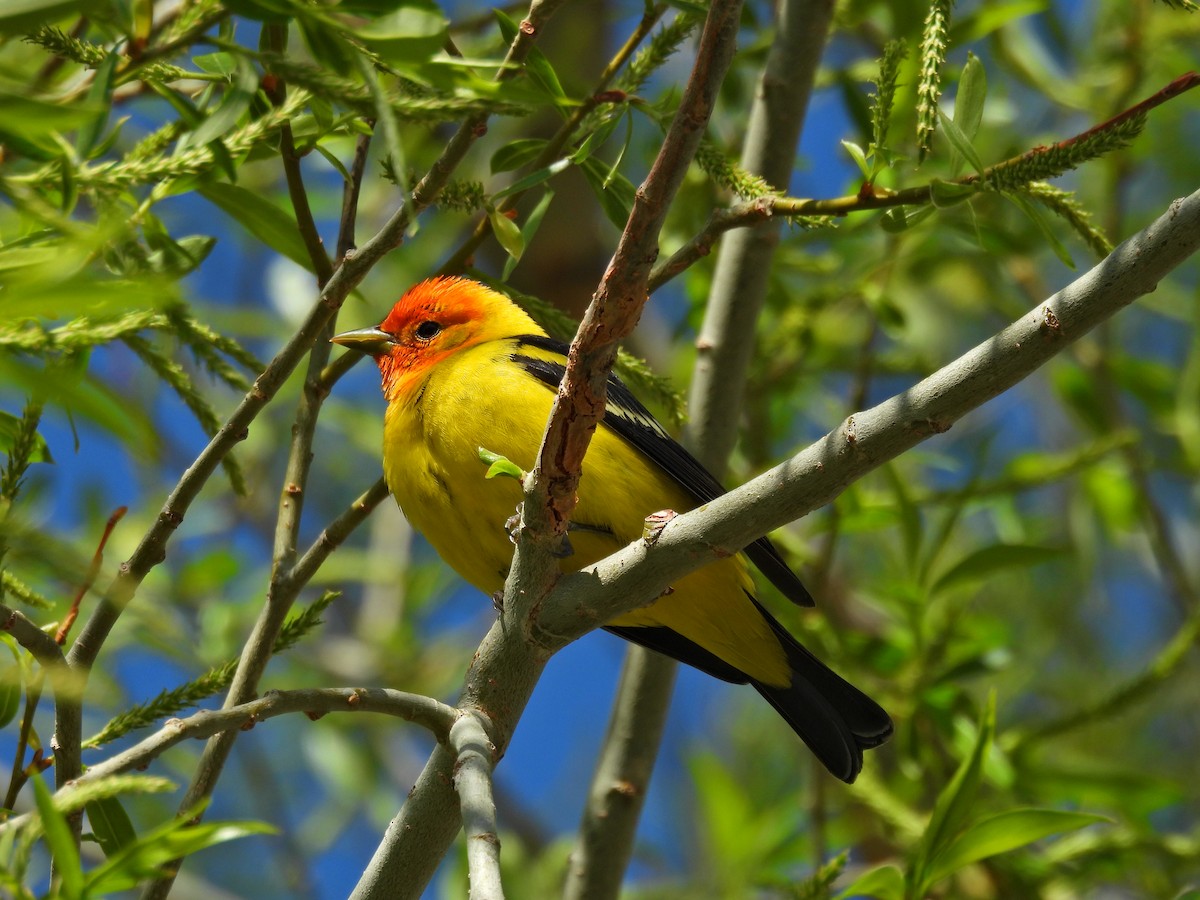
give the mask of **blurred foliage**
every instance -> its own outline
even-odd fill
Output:
[[[400,290],[446,263],[504,286],[554,332],[569,334],[552,216],[565,211],[583,268],[602,268],[677,102],[701,8],[691,3],[564,8],[519,74],[502,63],[524,8],[497,13],[429,0],[318,3],[305,0],[21,0],[0,10],[0,598],[53,634],[78,593],[85,621],[176,483],[316,300],[314,245],[332,251],[357,139],[374,133],[357,213],[360,244],[392,213],[465,120],[479,140],[448,188],[346,305],[345,328],[378,320]],[[668,838],[643,833],[631,897],[1178,897],[1200,882],[1200,721],[1195,714],[1200,453],[1200,296],[1194,264],[986,409],[851,488],[832,506],[777,535],[821,604],[818,613],[775,607],[814,650],[892,711],[898,732],[850,789],[818,772],[768,709],[744,692],[686,734],[690,758],[662,760]],[[832,229],[784,229],[744,405],[734,480],[751,476],[860,409],[929,374],[1039,301],[1196,184],[1200,123],[1192,93],[1147,110],[1135,106],[1199,63],[1200,21],[1187,2],[840,2],[789,195],[825,199],[925,188],[924,200],[887,211],[852,211]],[[185,870],[237,895],[343,896],[419,770],[430,738],[390,719],[273,720],[241,738],[212,814],[268,822],[180,829],[163,778],[102,781],[89,797],[82,855],[40,777],[55,724],[41,666],[6,634],[0,678],[3,759],[14,758],[7,805],[34,815],[0,834],[0,891],[19,897],[46,891],[45,852],[56,854],[59,896],[95,896],[142,881],[170,860],[235,836],[243,839],[189,862]],[[135,743],[127,728],[152,726],[224,688],[268,589],[287,452],[298,405],[314,391],[293,375],[226,459],[110,636],[84,696],[84,731],[115,742],[84,754],[88,765]],[[381,508],[304,584],[289,636],[310,635],[271,663],[263,688],[366,683],[452,697],[492,607],[463,591],[392,508]],[[663,258],[696,237],[711,213],[765,191],[736,161],[751,97],[773,31],[771,3],[745,7],[741,47],[702,149],[662,233]],[[300,553],[377,478],[381,408],[364,365],[337,387],[312,440],[314,475],[303,489]],[[713,267],[703,260],[658,293],[648,309],[620,372],[673,420],[688,370]],[[503,867],[510,897],[549,897],[562,878],[570,842],[553,810],[502,793]],[[605,81],[591,59],[567,49],[571,28],[612,49],[642,36]],[[189,781],[199,749],[179,746],[154,765],[175,784]],[[94,583],[88,570],[108,516],[128,504]],[[441,894],[461,897],[466,859],[447,863]],[[545,753],[586,759],[592,751],[565,735]],[[502,786],[546,779],[499,768]],[[285,161],[304,176],[299,198],[285,179]]]

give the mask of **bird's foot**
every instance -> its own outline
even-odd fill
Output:
[[[642,538],[647,547],[651,547],[656,543],[667,524],[679,515],[674,510],[666,509],[651,514],[645,518]]]
[[[511,543],[516,545],[522,525],[522,517],[523,505],[518,505],[514,514],[505,521],[504,527]]]

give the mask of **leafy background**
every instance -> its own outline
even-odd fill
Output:
[[[338,322],[347,329],[377,322],[398,294],[451,259],[578,315],[611,253],[633,187],[644,175],[690,62],[691,44],[663,60],[632,102],[596,107],[574,145],[596,134],[584,164],[537,173],[513,220],[489,213],[561,120],[560,98],[584,98],[643,10],[618,3],[567,6],[540,38],[528,77],[490,81],[522,7],[499,17],[469,4],[356,7],[357,20],[302,2],[184,3],[163,31],[148,30],[150,3],[30,3],[0,14],[0,192],[0,402],[4,447],[17,459],[28,397],[44,399],[32,460],[19,491],[9,462],[2,535],[8,604],[27,586],[50,608],[21,607],[38,623],[61,620],[115,509],[123,506],[82,617],[155,519],[165,494],[309,310],[317,291],[283,178],[273,117],[292,119],[309,201],[326,248],[335,248],[344,168],[367,119],[377,119],[359,212],[360,241],[380,226],[465,115],[494,114],[445,195],[349,299]],[[1200,880],[1195,641],[1200,622],[1195,549],[1200,458],[1200,300],[1195,263],[1024,383],[778,536],[821,603],[817,614],[773,606],[816,652],[885,703],[899,729],[852,789],[828,781],[771,711],[741,690],[683,671],[644,816],[628,889],[638,896],[832,896],[862,875],[857,889],[880,897],[937,890],[949,896],[1177,896]],[[870,212],[785,227],[764,312],[730,480],[735,484],[958,355],[1092,264],[1095,239],[1032,198],[988,192],[908,210],[909,222]],[[207,818],[266,821],[277,832],[231,842],[189,861],[178,889],[261,896],[339,897],[349,890],[430,750],[424,731],[366,716],[274,719],[241,736]],[[303,378],[292,376],[205,490],[108,640],[85,694],[84,732],[237,656],[264,599],[288,444]],[[1165,3],[963,2],[950,16],[943,108],[952,113],[967,70],[987,77],[981,122],[968,147],[987,165],[1069,137],[1124,110],[1196,65],[1200,17]],[[382,684],[451,700],[493,609],[461,585],[384,502],[300,593],[305,606],[336,590],[321,627],[272,661],[262,688]],[[972,170],[942,127],[922,165],[915,141],[924,3],[839,3],[788,193],[796,197],[854,196],[863,184],[851,140],[881,187],[903,187]],[[603,732],[624,645],[597,633],[553,659],[497,775],[509,895],[546,896],[560,879]],[[1118,241],[1196,186],[1200,120],[1188,93],[1152,111],[1136,140],[1056,180]],[[302,548],[377,478],[382,406],[375,373],[360,364],[337,384],[317,427],[300,531]],[[733,201],[719,166],[736,157],[773,16],[767,3],[746,6],[739,53],[710,129],[712,159],[691,171],[661,239],[667,253],[691,239],[712,209]],[[713,269],[706,259],[657,292],[629,349],[684,386]],[[38,665],[10,639],[1,758],[12,758]],[[888,39],[906,42],[888,135],[872,155],[871,96]],[[121,795],[139,835],[171,819],[180,791]],[[116,55],[85,56],[123,37],[175,50],[133,65]],[[152,772],[186,785],[200,744],[165,754]],[[431,893],[461,896],[466,864],[451,858]],[[435,62],[450,21],[455,45],[480,67]],[[470,255],[462,241],[482,219],[501,233]],[[1033,848],[971,864],[971,847],[1003,850],[1052,834]],[[666,419],[677,402],[656,383],[641,387]],[[287,83],[291,101],[264,97],[263,70]],[[53,725],[43,699],[33,737],[47,748]],[[91,763],[147,734],[138,730],[84,757]],[[350,35],[381,56],[382,70],[346,48]],[[77,39],[24,35],[49,20]],[[42,851],[36,848],[27,881],[45,888]],[[22,857],[9,847],[6,867],[19,883]],[[85,870],[98,864],[99,850],[85,842]],[[970,824],[972,847],[952,842]]]

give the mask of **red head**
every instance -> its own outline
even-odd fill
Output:
[[[335,342],[356,348],[373,356],[381,370],[383,392],[389,401],[409,396],[424,379],[430,368],[455,353],[480,343],[522,335],[545,333],[523,310],[506,297],[475,281],[457,277],[438,277],[418,284],[405,293],[378,327],[345,333],[332,338]]]

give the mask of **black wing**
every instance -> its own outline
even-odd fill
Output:
[[[718,480],[680,444],[674,440],[625,385],[614,375],[609,375],[604,424],[661,468],[699,504],[708,502],[727,492]],[[744,550],[758,568],[788,599],[801,606],[814,606],[812,597],[769,540],[763,536]],[[565,372],[565,363],[522,354],[518,350],[510,357],[538,380],[557,391]],[[517,337],[518,346],[524,345],[556,354],[565,360],[569,345],[555,339],[538,335]]]

